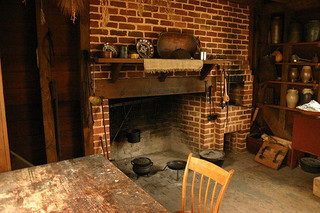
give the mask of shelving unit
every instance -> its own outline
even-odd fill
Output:
[[[316,41],[308,42],[303,41],[303,37],[301,38],[301,42],[293,43],[285,42],[289,39],[290,23],[293,20],[302,24],[306,24],[309,20],[320,19],[317,7],[313,9],[297,11],[289,10],[283,10],[281,15],[279,12],[271,12],[266,14],[263,19],[263,20],[268,27],[273,16],[281,16],[283,19],[283,30],[282,43],[271,44],[268,36],[269,30],[267,29],[260,32],[263,34],[262,45],[263,49],[260,53],[260,57],[265,56],[266,52],[272,52],[278,49],[282,54],[282,61],[275,64],[278,76],[280,80],[270,80],[259,84],[259,88],[258,97],[261,97],[257,105],[262,108],[266,108],[266,111],[262,118],[271,130],[281,134],[280,136],[290,139],[292,138],[286,136],[293,134],[292,133],[293,125],[293,114],[301,114],[301,111],[295,108],[288,108],[286,98],[287,90],[291,88],[298,89],[300,98],[301,98],[303,88],[310,88],[314,91],[313,99],[320,102],[320,90],[319,86],[320,78],[320,62],[308,62],[301,60],[297,62],[291,62],[291,56],[294,54],[303,59],[308,59],[311,61],[316,54],[320,59],[320,40]],[[295,82],[291,82],[289,78],[289,70],[293,67],[297,67],[300,73],[303,66],[312,66],[313,78],[309,83],[304,83],[299,80]],[[272,122],[276,122],[276,124],[272,124]],[[275,131],[280,129],[280,131]]]

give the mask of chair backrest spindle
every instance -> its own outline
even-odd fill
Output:
[[[227,171],[207,161],[193,157],[191,152],[188,158],[184,174],[183,182],[182,195],[182,201],[181,212],[185,212],[185,207],[187,186],[187,182],[189,170],[192,170],[194,174],[193,175],[191,190],[191,212],[194,212],[194,193],[196,174],[198,173],[201,175],[199,187],[198,202],[198,212],[201,213],[201,200],[202,188],[204,177],[208,177],[207,185],[205,192],[204,203],[203,208],[206,213],[207,206],[207,202],[209,191],[211,181],[214,181],[215,183],[213,187],[211,199],[210,204],[210,213],[217,213],[219,210],[221,202],[227,187],[232,176],[234,171],[233,170]],[[218,183],[222,186],[218,194],[216,202],[214,200]],[[215,202],[215,206],[213,205]]]

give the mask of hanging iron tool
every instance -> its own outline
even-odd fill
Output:
[[[95,61],[93,61],[93,95],[89,97],[89,100],[92,105],[96,106],[100,105],[98,104],[103,100],[99,97],[97,96],[95,96]]]
[[[102,115],[103,123],[104,131],[104,135],[106,147],[107,159],[110,160],[109,158],[108,147],[107,138],[106,131],[105,118],[104,111],[103,102],[103,98],[99,97],[101,101]]]
[[[208,90],[209,88],[209,112],[208,121],[216,120],[218,116],[217,114],[212,114],[211,109],[212,111],[212,90],[213,86],[209,86]]]
[[[231,74],[227,73],[227,94],[228,98],[230,97],[228,96],[230,91],[230,75]],[[227,103],[227,112],[226,119],[227,119],[226,124],[228,127],[229,121],[228,115],[229,111],[229,102],[230,98]]]
[[[100,135],[100,138],[101,146],[104,157],[106,156],[105,153],[104,146],[103,139]]]
[[[207,104],[208,94],[207,95],[208,91],[208,88],[207,81],[205,81],[205,104]]]
[[[223,85],[224,81],[223,72],[221,69],[221,75],[220,88],[221,100],[220,104],[222,109],[224,109],[225,105],[225,103],[223,99]],[[218,64],[217,68],[219,72],[220,69],[220,66]]]

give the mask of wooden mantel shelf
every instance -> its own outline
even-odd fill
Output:
[[[144,59],[137,59],[117,58],[93,58],[93,62],[97,64],[110,64],[112,68],[111,69],[111,82],[116,82],[119,77],[119,74],[124,63],[125,64],[142,64],[144,63]],[[203,61],[203,67],[200,73],[200,80],[201,80],[205,79],[212,69],[214,65],[222,65],[231,64],[231,61],[224,60],[218,59],[214,59],[216,60],[207,60]],[[168,75],[159,74],[159,81],[164,81],[167,76]],[[181,59],[182,60],[187,60],[185,59]],[[180,60],[180,59],[176,59],[176,60]]]

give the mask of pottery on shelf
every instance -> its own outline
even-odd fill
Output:
[[[295,108],[297,104],[299,99],[298,90],[294,89],[288,89],[287,92],[286,98],[287,106],[290,108]]]
[[[290,71],[289,69],[289,73],[288,75],[291,82],[296,82],[298,80],[299,76],[298,68],[294,67],[291,67]]]
[[[276,16],[272,18],[271,23],[271,42],[274,44],[279,43],[281,42],[282,34],[282,18],[280,16]]]
[[[288,42],[291,43],[296,43],[301,41],[301,28],[302,28],[301,24],[296,22],[292,22],[289,27],[290,28],[289,31],[289,35]]]
[[[311,79],[312,81],[312,70],[311,66],[303,66],[301,71],[300,74],[301,81],[304,83],[308,83]]]
[[[312,97],[314,93],[312,89],[308,88],[304,88],[302,91],[301,100],[300,99],[301,105],[308,103],[312,100]]]
[[[309,42],[316,41],[319,39],[320,29],[320,20],[310,20],[305,26],[305,41]]]

